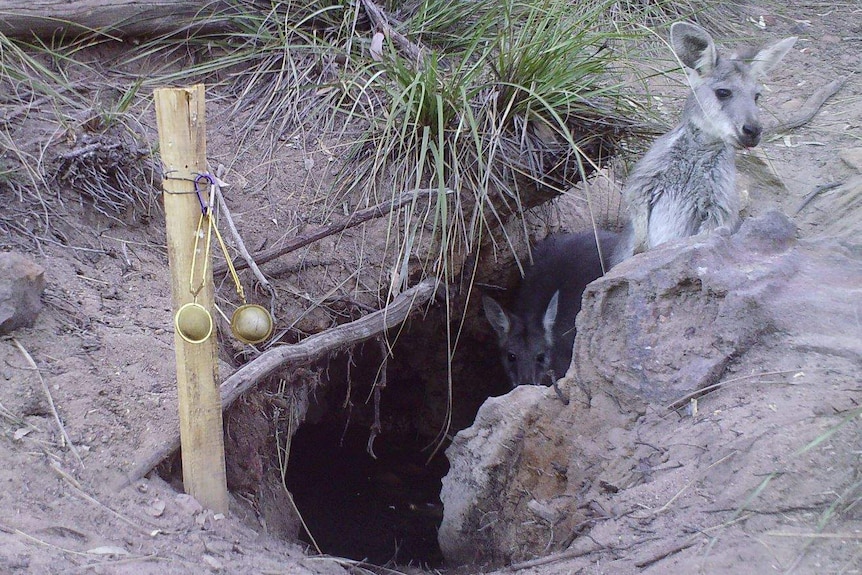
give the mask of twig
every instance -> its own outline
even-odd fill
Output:
[[[53,544],[33,536],[16,528],[10,528],[1,524],[0,525],[0,530],[18,535],[31,542],[56,550],[69,554],[84,557],[92,557],[92,555],[88,555],[87,553],[78,551]]]
[[[663,505],[659,508],[652,510],[644,516],[636,517],[638,519],[655,516],[663,512],[670,507],[670,505],[695,483],[701,480],[703,475],[714,467],[722,463],[739,452],[735,450],[709,465],[701,474],[691,480],[679,490]]]
[[[815,199],[821,194],[839,187],[845,183],[843,182],[829,182],[831,183],[826,183],[815,186],[814,190],[806,195],[793,215],[797,215],[801,212]]]
[[[237,248],[247,265],[251,270],[258,281],[270,294],[270,312],[272,315],[276,297],[276,293],[273,287],[263,274],[247,249],[242,238],[237,229],[223,195],[221,189],[221,179],[225,169],[223,165],[219,164],[216,173],[214,184],[214,189],[219,208],[219,212],[222,218],[226,221],[228,228],[232,235]]]
[[[763,535],[778,537],[805,538],[835,539],[846,540],[862,540],[862,533],[822,533],[810,532],[804,533],[782,532],[767,532]]]
[[[387,14],[371,0],[362,0],[362,4],[373,25],[393,41],[397,45],[406,52],[409,59],[421,65],[423,61],[423,56],[428,50],[412,42],[405,36],[394,29]]]
[[[285,245],[253,254],[254,259],[259,265],[268,262],[326,237],[375,218],[383,216],[411,202],[420,194],[432,195],[436,193],[438,189],[417,189],[402,193],[400,196],[363,210],[357,211],[347,218],[340,222],[315,228],[310,232],[294,238]],[[213,267],[214,274],[222,274],[228,269],[226,264],[219,264]],[[234,267],[238,270],[247,268],[249,264],[237,259],[233,261]],[[446,193],[453,193],[448,189]]]
[[[104,569],[106,565],[114,566],[127,565],[139,562],[150,561],[154,561],[173,562],[178,560],[175,558],[168,558],[159,556],[154,553],[150,553],[152,554],[129,557],[118,559],[113,559],[109,561],[101,560],[86,564],[81,565],[70,572],[81,572],[93,570],[97,566]],[[191,565],[191,562],[179,560],[184,564]]]
[[[667,405],[665,409],[672,411],[680,408],[688,404],[691,399],[697,398],[703,396],[716,389],[750,379],[774,375],[782,375],[796,373],[800,370],[782,370],[780,371],[758,373],[742,376],[718,382],[691,392]]]
[[[84,468],[84,464],[79,454],[67,432],[59,416],[48,386],[41,374],[38,367],[30,354],[14,336],[13,341],[32,368],[38,377],[40,381],[56,423],[62,435],[81,467]]]
[[[694,545],[697,541],[697,537],[693,537],[683,542],[675,545],[645,559],[635,561],[635,566],[641,569],[645,568],[670,556],[680,552]]]
[[[276,347],[265,352],[241,368],[220,385],[222,411],[230,406],[235,400],[286,364],[308,363],[334,350],[357,344],[377,336],[401,323],[415,309],[430,300],[437,288],[438,282],[436,278],[428,278],[417,285],[403,292],[384,308],[352,322],[340,325],[309,337],[296,344]],[[145,457],[115,488],[121,490],[144,476],[163,460],[181,446],[178,429],[172,439],[163,442],[159,448]]]
[[[77,481],[52,461],[49,466],[63,479],[82,497],[86,500],[103,509],[118,519],[136,529],[148,534],[152,532],[152,530],[157,529],[161,531],[157,526],[147,522],[143,522],[138,518],[136,522],[122,515],[85,492]],[[141,525],[145,523],[148,525]]]
[[[373,459],[377,459],[373,446],[376,438],[382,430],[382,426],[380,418],[380,408],[381,390],[386,388],[387,382],[387,367],[389,350],[383,338],[378,337],[378,342],[382,355],[382,359],[378,373],[379,377],[373,386],[373,395],[374,417],[367,444],[366,451]]]
[[[766,129],[764,135],[773,135],[787,131],[801,126],[807,123],[815,116],[826,100],[838,92],[846,82],[846,78],[839,78],[822,87],[809,97],[799,111],[789,119],[775,126]]]
[[[612,550],[594,543],[593,547],[586,549],[570,550],[530,560],[512,564],[505,570],[516,571],[541,566],[560,561],[572,559],[580,557],[604,550]]]

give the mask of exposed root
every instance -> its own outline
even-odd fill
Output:
[[[152,192],[155,169],[147,160],[150,156],[150,151],[139,146],[128,137],[105,134],[86,134],[80,137],[77,147],[57,157],[58,164],[52,178],[55,184],[67,185],[79,192],[85,199],[90,200],[97,211],[108,217],[115,218],[129,209],[140,208],[148,214],[155,196]]]

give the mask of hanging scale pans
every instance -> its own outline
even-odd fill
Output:
[[[260,305],[247,303],[243,289],[229,253],[216,224],[210,213],[215,187],[213,180],[208,174],[201,174],[195,178],[195,188],[201,207],[201,213],[196,234],[189,283],[189,289],[195,300],[204,286],[207,267],[210,257],[212,232],[214,231],[224,255],[236,288],[237,294],[243,303],[234,312],[230,320],[232,335],[244,343],[257,344],[269,339],[274,327],[274,321],[269,311]],[[175,314],[175,326],[178,334],[188,343],[203,343],[211,336],[213,328],[213,321],[210,312],[195,301],[184,305]],[[194,276],[199,239],[202,235],[202,231],[205,219],[207,223],[206,243],[204,249],[204,261],[200,284],[195,288]],[[203,180],[210,182],[210,198],[207,204],[198,188],[198,183]]]

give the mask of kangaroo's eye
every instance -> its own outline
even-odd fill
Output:
[[[756,93],[754,97],[755,102],[759,102],[760,98],[761,98],[761,94],[760,93]]]
[[[508,353],[506,358],[508,362],[512,364],[516,363],[517,359],[517,356],[513,353]]]
[[[732,91],[728,89],[722,88],[718,88],[720,89],[716,89],[714,93],[719,100],[725,100],[729,99],[732,95]]]

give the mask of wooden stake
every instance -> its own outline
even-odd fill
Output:
[[[205,237],[198,242],[195,270],[196,287],[202,280],[206,284],[194,299],[190,287],[190,278],[195,242],[201,211],[194,184],[195,175],[206,172],[205,92],[203,84],[188,88],[168,88],[155,90],[155,104],[161,154],[165,176],[163,183],[169,265],[171,273],[173,314],[184,304],[195,301],[214,314],[212,269],[205,248]],[[217,348],[215,332],[202,343],[190,343],[175,333],[179,413],[184,489],[205,507],[224,514],[228,511],[221,404],[217,382]],[[202,278],[203,263],[206,258],[208,271]],[[207,196],[210,187],[202,186]]]

